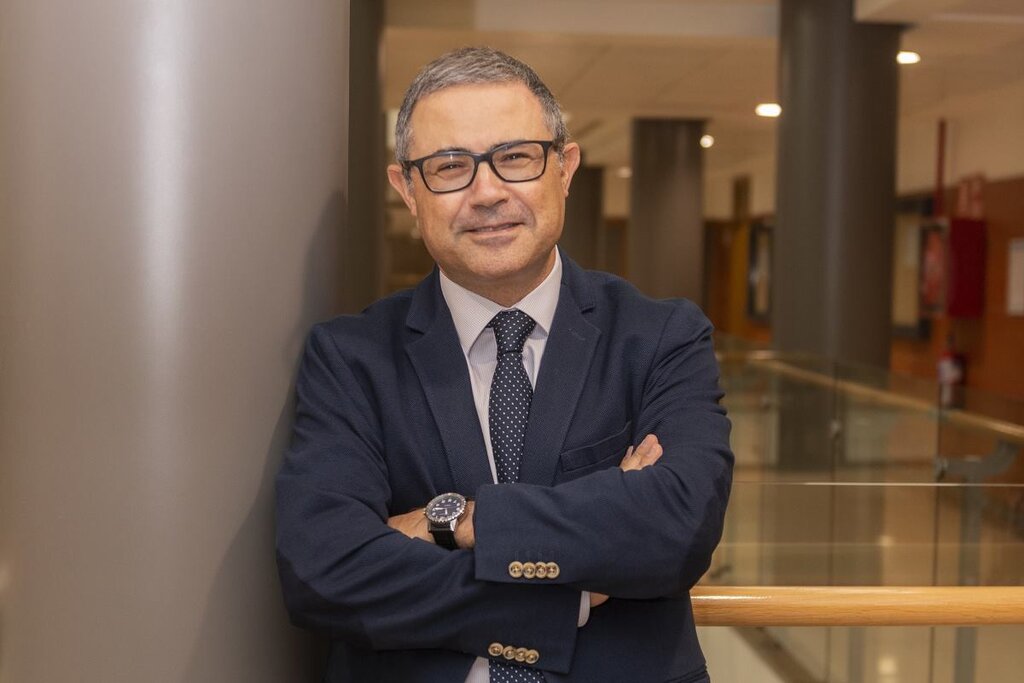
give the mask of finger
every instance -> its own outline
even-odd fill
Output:
[[[642,469],[654,464],[663,455],[663,450],[655,435],[651,434],[645,437],[636,451],[637,462],[635,464],[635,469]]]
[[[624,471],[628,471],[637,468],[638,464],[635,455],[633,447],[631,445],[627,450],[619,466]]]
[[[641,463],[643,467],[652,465],[660,459],[664,451],[660,444],[654,444],[643,456],[641,459]]]
[[[641,442],[636,449],[636,453],[641,459],[647,456],[651,449],[658,445],[657,438],[653,435],[647,435]]]

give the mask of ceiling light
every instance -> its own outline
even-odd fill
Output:
[[[755,107],[755,112],[758,116],[776,118],[781,114],[781,106],[776,103],[760,103]]]
[[[617,169],[617,177],[625,179],[632,177],[632,171],[630,167],[626,166],[622,166]]]
[[[711,134],[705,134],[700,138],[699,143],[701,147],[706,149],[711,147],[714,145],[715,139]]]
[[[896,59],[899,64],[907,65],[920,63],[921,59],[920,54],[912,51],[900,51],[897,55]]]

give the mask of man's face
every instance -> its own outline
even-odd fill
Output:
[[[513,184],[499,179],[487,163],[480,163],[473,183],[463,190],[439,195],[427,189],[417,169],[413,169],[410,189],[398,165],[388,166],[389,179],[415,217],[427,249],[448,277],[466,288],[496,300],[511,296],[522,297],[544,279],[554,262],[554,247],[561,234],[564,216],[564,204],[571,178],[579,163],[579,147],[573,143],[566,145],[562,163],[553,148],[548,154],[547,169],[539,179]],[[481,154],[503,143],[524,140],[550,140],[553,134],[546,126],[540,101],[521,83],[500,83],[454,86],[431,94],[418,101],[411,116],[412,140],[408,158],[416,159],[441,151],[459,149]],[[507,305],[515,301],[498,301]]]

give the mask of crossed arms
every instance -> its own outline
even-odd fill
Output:
[[[663,450],[654,434],[646,436],[636,448],[629,446],[619,468],[624,472],[640,470],[652,465],[662,456]],[[434,543],[434,539],[428,528],[423,508],[419,507],[407,513],[391,516],[387,522],[388,526],[413,539]],[[476,541],[473,524],[474,501],[468,501],[466,510],[456,529],[456,542],[459,548],[473,550]],[[608,600],[608,595],[595,592],[589,592],[590,607],[599,606]]]
[[[294,442],[278,477],[278,559],[286,601],[295,623],[325,630],[355,645],[377,650],[442,648],[484,657],[491,641],[532,645],[543,652],[540,668],[568,672],[576,639],[580,590],[625,599],[676,596],[691,587],[706,569],[720,535],[731,472],[727,419],[718,404],[717,369],[711,348],[710,328],[694,310],[680,306],[666,320],[632,419],[634,434],[654,434],[619,464],[551,487],[529,484],[483,485],[475,494],[475,506],[457,550],[449,551],[427,542],[421,511],[394,516],[392,482],[373,373],[340,351],[349,341],[321,326],[310,337],[297,386],[298,402]],[[509,578],[508,561],[539,554],[557,561],[562,571],[556,580],[529,584]]]

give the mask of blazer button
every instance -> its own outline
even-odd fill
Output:
[[[528,579],[533,579],[536,574],[536,567],[535,563],[531,562],[527,562],[523,564],[523,576]]]
[[[511,660],[515,658],[516,649],[512,646],[508,646],[504,648],[502,653],[503,657],[508,660]]]
[[[528,649],[520,647],[516,649],[515,654],[515,660],[518,662],[525,662]]]
[[[547,562],[546,565],[546,573],[548,579],[555,579],[559,576],[560,572],[560,568],[558,564],[554,562]]]
[[[518,561],[514,561],[509,564],[508,568],[508,572],[511,577],[515,578],[519,578],[523,575],[523,571],[524,567],[522,563]]]
[[[536,564],[535,574],[538,579],[542,579],[546,578],[548,571],[547,563],[541,562]]]
[[[534,664],[538,661],[540,656],[538,651],[531,649],[526,651],[525,658],[525,662],[528,664]]]
[[[488,654],[493,657],[497,657],[503,654],[504,646],[498,642],[494,642],[489,645],[488,650]]]

